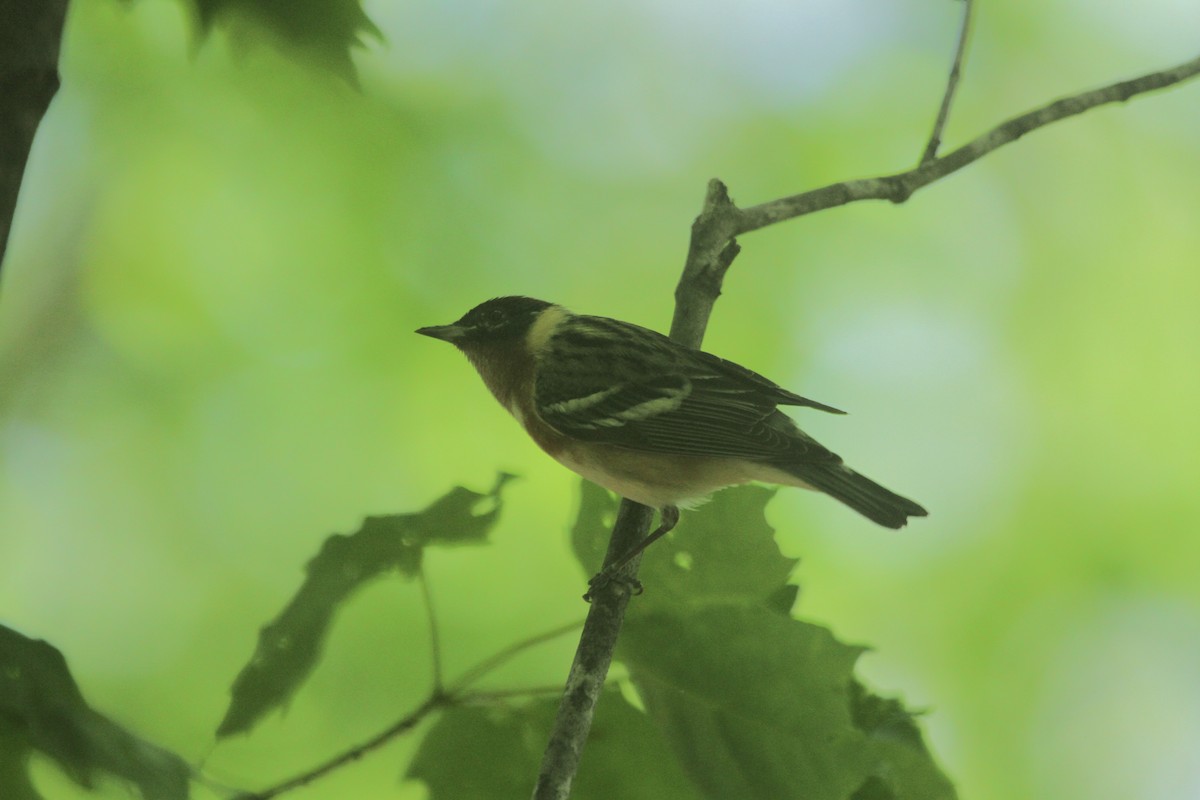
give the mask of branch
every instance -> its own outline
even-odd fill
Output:
[[[399,736],[411,730],[426,717],[434,711],[479,699],[499,698],[504,696],[502,692],[484,693],[467,692],[468,687],[524,651],[558,637],[578,628],[580,623],[576,621],[515,643],[467,670],[451,687],[443,689],[440,683],[440,675],[435,676],[435,685],[427,698],[416,708],[375,735],[316,766],[261,791],[237,794],[235,800],[269,800],[282,794],[305,786],[337,769],[355,761]],[[542,691],[534,688],[513,691],[514,696],[528,696]]]
[[[0,267],[3,263],[23,175],[36,130],[60,84],[57,66],[67,4],[66,0],[0,0]]]
[[[596,592],[581,637],[533,792],[533,800],[567,800],[591,726],[594,710],[603,689],[629,600],[629,587],[636,577],[641,560],[640,553],[622,571],[629,582],[611,581]],[[714,303],[719,296],[724,274],[740,250],[733,237],[731,209],[737,211],[721,181],[714,180],[709,183],[702,211],[693,223],[691,241],[683,273],[675,291],[676,305],[670,333],[671,338],[694,349],[700,346]],[[647,534],[652,510],[628,500],[622,500],[602,568],[606,568],[636,547]]]
[[[1006,122],[944,157],[924,159],[919,167],[904,173],[871,179],[844,182],[741,210],[730,199],[726,186],[717,178],[709,182],[703,209],[694,222],[686,263],[675,293],[676,305],[670,333],[672,339],[698,349],[726,272],[740,249],[735,237],[792,218],[860,200],[885,199],[903,203],[913,192],[950,174],[1031,131],[1104,104],[1121,101],[1186,80],[1200,73],[1200,57],[1180,66],[1059,100]],[[615,580],[599,591],[589,612],[533,793],[533,800],[567,800],[615,647],[629,598],[628,587]],[[625,500],[621,505],[604,563],[605,567],[635,546],[649,529],[650,509]],[[971,2],[967,7],[952,74],[927,151],[935,153],[957,80],[968,26]],[[640,563],[640,556],[629,563],[625,575],[634,580]]]
[[[540,766],[538,779],[532,795],[535,800],[567,800],[591,726],[595,708],[604,687],[634,580],[641,561],[640,553],[619,574],[631,581],[613,580],[594,590],[593,597],[546,749]],[[604,561],[604,568],[615,562],[633,549],[648,532],[652,509],[623,499],[618,511],[617,518]]]
[[[919,163],[923,165],[933,160],[941,143],[941,138],[960,77],[973,8],[972,0],[961,0],[964,4],[964,11],[956,50],[946,87],[933,130]]]
[[[1126,101],[1136,96],[1183,82],[1200,74],[1200,56],[1175,67],[1058,100],[1009,120],[946,155],[923,164],[910,171],[882,177],[842,182],[748,208],[736,210],[737,222],[732,226],[736,234],[743,234],[789,219],[862,200],[880,199],[903,203],[917,190],[957,171],[979,159],[1035,130],[1106,104]]]
[[[269,800],[287,792],[306,786],[317,779],[361,758],[368,753],[380,747],[399,735],[411,730],[427,716],[435,710],[453,705],[456,700],[448,695],[435,692],[413,711],[376,735],[317,766],[260,792],[244,793],[236,795],[235,800]]]
[[[440,632],[427,575],[423,568],[418,567],[418,579],[422,593],[423,602],[426,612],[429,629],[433,683],[433,695],[441,694],[444,690],[443,669]]]

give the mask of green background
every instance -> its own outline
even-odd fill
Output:
[[[369,4],[384,37],[358,55],[362,92],[244,36],[220,34],[199,47],[178,4],[74,3],[61,62],[65,82],[38,135],[5,267],[0,323],[0,620],[62,649],[91,703],[150,739],[200,762],[218,783],[252,788],[292,774],[399,718],[429,691],[428,635],[416,584],[383,582],[361,594],[337,621],[322,665],[285,714],[214,748],[212,734],[258,631],[298,586],[303,565],[330,532],[354,530],[363,515],[417,510],[458,482],[485,491],[498,468],[518,474],[492,546],[430,553],[427,562],[451,676],[509,643],[581,616],[582,575],[567,546],[577,481],[528,442],[454,350],[411,331],[451,320],[484,298],[518,292],[665,330],[691,224],[710,176],[723,178],[745,206],[832,182],[908,169],[920,153],[943,87],[960,7],[944,2]],[[799,557],[800,614],[872,648],[859,670],[875,689],[923,709],[930,743],[964,798],[1182,798],[1200,794],[1200,279],[1200,86],[1194,83],[1041,130],[898,205],[858,204],[744,236],[705,345],[852,416],[796,412],[803,426],[867,474],[927,505],[932,515],[895,534],[809,493],[783,491],[769,509],[785,553]],[[1193,58],[1200,11],[1187,3],[1153,0],[1132,10],[1059,0],[1037,4],[981,4],[948,146],[1045,101]],[[295,796],[422,798],[420,784],[395,784],[417,740],[410,737]],[[491,680],[495,687],[553,685],[564,678],[572,647],[567,639],[537,650]],[[81,794],[44,764],[38,781],[50,799]]]

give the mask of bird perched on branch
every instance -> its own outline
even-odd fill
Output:
[[[755,480],[822,491],[879,524],[894,529],[905,525],[909,516],[926,516],[925,508],[844,466],[842,459],[805,433],[776,406],[805,406],[836,414],[844,412],[788,391],[755,372],[705,352],[686,347],[654,331],[610,318],[575,314],[561,306],[528,297],[510,296],[485,301],[451,324],[420,328],[417,333],[452,343],[466,355],[493,394],[545,452],[576,473],[630,500],[661,510],[663,524],[651,537],[661,536],[678,520],[678,508],[700,503],[715,490]]]

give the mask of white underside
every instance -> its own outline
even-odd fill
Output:
[[[633,501],[656,508],[667,506],[690,508],[703,503],[717,490],[754,481],[807,488],[811,488],[798,478],[768,465],[734,458],[700,458],[644,453],[613,448],[580,452],[580,446],[556,454],[556,460],[583,477]]]

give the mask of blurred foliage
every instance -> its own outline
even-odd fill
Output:
[[[262,46],[264,40],[275,41],[286,50],[293,51],[299,60],[331,71],[352,83],[357,83],[357,74],[351,58],[352,50],[363,45],[363,35],[380,36],[380,32],[363,11],[359,0],[183,0],[193,7],[203,36],[211,35],[213,28],[219,26],[244,47]]]
[[[264,714],[286,703],[315,666],[335,612],[356,591],[385,572],[396,572],[407,579],[418,577],[425,547],[432,545],[482,544],[501,511],[500,491],[512,476],[502,473],[489,493],[478,493],[459,486],[421,512],[367,518],[359,530],[349,535],[335,534],[325,541],[317,555],[308,563],[305,581],[282,613],[263,628],[254,654],[238,675],[231,690],[231,702],[217,731],[218,737],[245,732]]]
[[[37,800],[43,796],[33,786],[26,771],[34,751],[53,759],[74,782],[88,789],[94,788],[102,776],[120,779],[136,786],[145,800],[181,800],[188,796],[189,766],[177,756],[144,741],[88,706],[61,653],[48,643],[28,638],[4,626],[0,626],[0,795],[8,800]]]
[[[199,761],[257,632],[295,593],[295,576],[330,531],[422,504],[456,484],[485,485],[497,469],[518,473],[488,547],[426,551],[422,567],[436,600],[450,676],[525,636],[578,618],[584,581],[564,532],[577,498],[572,477],[531,446],[463,360],[411,332],[452,318],[487,296],[522,292],[661,329],[706,179],[719,175],[743,205],[915,164],[941,94],[960,9],[956,3],[617,4],[369,4],[365,10],[387,41],[354,54],[362,92],[320,72],[300,47],[244,46],[222,16],[202,48],[192,47],[196,15],[175,1],[73,3],[62,58],[64,85],[38,133],[5,266],[0,327],[0,617],[66,652],[89,701],[147,739]],[[1198,352],[1200,115],[1195,82],[1037,132],[898,206],[857,204],[746,236],[711,323],[706,347],[852,415],[832,420],[797,411],[801,425],[866,472],[928,506],[932,516],[898,534],[880,531],[824,498],[783,490],[767,510],[785,557],[802,556],[803,616],[875,648],[855,664],[861,682],[927,712],[920,725],[964,797],[1174,800],[1196,794],[1200,717],[1200,541]],[[341,607],[319,663],[287,708],[213,750],[204,767],[224,785],[259,786],[306,768],[418,706],[428,688],[427,625],[414,581],[374,581]],[[1129,9],[1060,1],[981,5],[946,146],[1048,99],[1192,58],[1199,6],[1152,0]],[[407,738],[304,791],[313,798],[426,796],[420,782],[393,783],[418,744]],[[558,685],[570,660],[570,643],[554,641],[489,675],[490,687]],[[46,798],[128,797],[112,780],[87,794],[42,756],[28,773]],[[791,607],[790,591],[762,597],[764,608]],[[676,595],[666,588],[643,596],[647,609]]]
[[[911,718],[896,702],[872,696],[851,675],[863,648],[840,644],[826,628],[790,618],[791,602],[781,608],[776,598],[789,595],[787,581],[796,562],[781,554],[763,512],[774,492],[757,486],[722,491],[698,511],[686,512],[673,535],[647,550],[640,575],[647,591],[631,604],[616,658],[625,665],[648,711],[696,787],[691,794],[714,798],[954,798],[954,791],[929,757]],[[573,540],[587,572],[596,568],[616,506],[606,492],[585,482]]]

